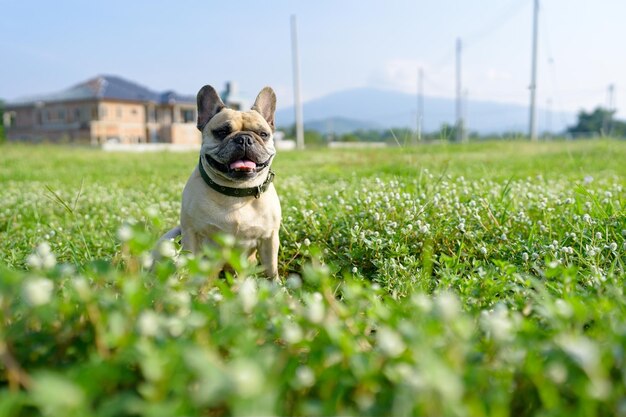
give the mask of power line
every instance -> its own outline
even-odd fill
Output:
[[[469,35],[464,37],[465,44],[470,47],[481,41],[488,35],[497,30],[510,20],[510,19],[518,14],[527,3],[527,0],[514,0],[509,3],[507,8],[503,9],[503,13],[498,14],[487,23],[483,25],[483,28]]]

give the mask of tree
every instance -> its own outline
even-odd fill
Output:
[[[582,110],[578,113],[578,119],[576,125],[568,127],[567,133],[575,137],[586,136],[607,135],[621,137],[626,136],[626,122],[614,119],[615,111],[606,109],[598,107],[589,113]]]
[[[323,135],[317,131],[311,130],[304,130],[304,140],[305,146],[314,146],[312,147],[326,146],[327,142]]]
[[[358,136],[354,133],[347,133],[343,135],[341,135],[338,139],[338,141],[343,142],[356,142],[360,141],[360,137]]]
[[[4,125],[4,101],[0,99],[0,144],[5,142],[6,141]]]

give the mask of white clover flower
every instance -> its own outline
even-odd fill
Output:
[[[566,367],[561,364],[555,364],[550,364],[547,368],[547,374],[550,379],[554,382],[558,384],[562,384],[567,380],[568,372]]]
[[[257,303],[258,299],[257,290],[257,286],[256,281],[247,277],[241,284],[239,290],[239,296],[244,312],[250,313],[254,307]]]
[[[600,232],[596,232],[595,237],[595,238],[599,240],[602,239],[602,233]]]
[[[216,287],[215,287],[211,289],[208,294],[209,298],[216,302],[221,302],[219,301],[223,300],[223,296],[220,292],[220,290]]]
[[[77,277],[72,280],[72,283],[75,290],[81,299],[85,300],[90,298],[91,294],[91,290],[88,283],[86,279],[81,277]]]
[[[37,254],[34,253],[29,255],[26,259],[26,262],[31,268],[36,269],[40,269],[43,267],[43,263],[41,259]]]
[[[291,344],[295,344],[301,341],[303,337],[303,332],[299,325],[295,323],[287,323],[283,329],[283,338],[286,342]]]
[[[128,225],[123,225],[118,229],[117,234],[118,238],[123,242],[126,242],[132,239],[133,235],[133,231],[131,227]]]
[[[45,242],[40,243],[37,248],[37,253],[42,256],[43,256],[47,255],[51,253],[51,248],[49,244],[50,243],[43,241]]]
[[[152,310],[146,310],[141,313],[138,319],[137,324],[139,333],[144,336],[150,337],[154,337],[159,333],[160,327],[160,319],[157,313]]]
[[[54,289],[53,282],[46,278],[34,278],[26,281],[23,288],[24,296],[28,303],[33,306],[40,306],[49,303],[52,297],[53,287]]]
[[[441,314],[445,319],[450,321],[454,319],[460,312],[460,305],[459,301],[456,296],[448,292],[444,292],[439,295],[436,299],[436,305],[438,309]]]
[[[592,220],[590,215],[586,213],[583,216],[583,221],[587,223],[591,223]]]
[[[569,303],[562,299],[558,299],[555,301],[555,305],[556,313],[562,317],[567,318],[571,318],[574,312],[574,311],[572,307]]]
[[[486,247],[485,246],[481,246],[480,248],[480,252],[484,255],[488,254],[486,253],[488,252]]]
[[[255,362],[247,359],[239,359],[230,364],[231,375],[236,387],[238,394],[245,398],[254,396],[262,392],[265,381],[264,380],[263,372]]]
[[[589,257],[593,257],[596,256],[597,252],[597,248],[596,248],[592,246],[586,245],[586,250],[587,254]]]
[[[590,175],[586,175],[588,176],[585,176],[583,180],[584,184],[591,184],[589,183],[593,182],[594,177]]]
[[[307,388],[313,386],[315,382],[315,377],[314,373],[310,367],[304,365],[300,366],[296,369],[296,378],[297,382],[300,387]]]
[[[322,301],[321,293],[319,297],[313,297],[307,306],[305,313],[307,319],[313,323],[318,324],[322,322],[325,316],[325,307]],[[314,294],[319,294],[318,292]]]
[[[352,269],[352,273],[355,274],[358,272],[358,269],[355,265]]]
[[[422,311],[425,312],[429,312],[432,308],[433,303],[430,297],[422,293],[418,293],[420,294],[413,295],[411,298],[411,302]]]
[[[191,295],[186,291],[174,291],[170,293],[169,292],[168,297],[170,302],[180,308],[186,308],[190,306],[191,302]]]
[[[143,269],[147,269],[151,268],[154,262],[154,258],[153,257],[150,253],[146,252],[145,252],[141,254],[140,259]]]
[[[176,249],[172,240],[165,240],[163,241],[162,241],[159,247],[159,251],[160,255],[166,258],[174,258],[176,255]]]
[[[303,242],[304,246],[308,246],[307,247],[311,245],[311,241],[307,238],[305,238]]]
[[[179,337],[183,333],[185,329],[185,325],[182,319],[178,317],[168,317],[164,324],[169,333],[172,337]]]
[[[151,207],[147,208],[146,213],[149,218],[157,218],[159,213],[157,208],[154,206],[149,206]]]
[[[523,252],[521,256],[522,260],[525,262],[527,262],[529,259],[529,254],[527,252]]]
[[[598,372],[600,364],[600,357],[597,345],[591,340],[583,336],[575,336],[562,336],[557,338],[557,342],[562,349],[573,359],[580,364],[583,369],[588,373],[595,374]]]
[[[384,354],[388,356],[393,358],[398,356],[403,353],[406,347],[401,337],[398,333],[391,329],[387,327],[383,327],[379,329],[376,332],[378,345]]]
[[[465,223],[460,223],[457,225],[457,229],[461,232],[464,233],[465,231]]]
[[[481,322],[485,328],[495,340],[502,341],[508,341],[512,340],[515,329],[514,322],[510,319],[508,310],[502,306],[498,306],[494,311],[488,312],[482,311]]]
[[[56,264],[56,257],[51,251],[50,245],[46,242],[41,242],[37,247],[34,252],[27,257],[26,261],[28,265],[34,269],[49,269],[53,268]]]
[[[616,251],[618,246],[616,242],[611,242],[609,246],[609,250],[613,252],[615,252]]]
[[[296,274],[290,274],[287,279],[285,283],[286,287],[293,290],[296,290],[302,287],[302,279]]]

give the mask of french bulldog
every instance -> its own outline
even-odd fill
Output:
[[[199,253],[203,245],[214,244],[212,237],[219,233],[233,235],[239,246],[248,251],[251,257],[258,255],[266,276],[273,279],[278,279],[279,230],[281,221],[281,205],[272,180],[274,175],[270,168],[276,153],[274,142],[276,97],[274,92],[269,86],[262,89],[250,110],[240,111],[227,108],[213,87],[206,85],[197,94],[198,117],[197,128],[203,133],[199,162],[184,187],[179,226],[169,231],[162,239],[171,239],[181,234],[182,250]]]

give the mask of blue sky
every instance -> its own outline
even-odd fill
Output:
[[[470,99],[528,103],[532,0],[457,0],[371,1],[367,0],[261,1],[68,1],[0,0],[3,22],[0,26],[0,98],[8,100],[30,95],[57,91],[100,74],[116,74],[156,90],[171,90],[194,95],[203,84],[212,84],[220,90],[227,80],[235,80],[243,93],[253,97],[265,84],[275,87],[280,108],[293,102],[290,45],[290,14],[297,14],[303,95],[305,100],[353,87],[372,87],[416,93],[418,67],[424,67],[426,96],[454,97],[454,46],[457,36],[464,40],[463,83]],[[626,105],[620,111],[620,103],[626,103],[626,24],[626,2],[618,0],[541,0],[538,105],[545,107],[550,99],[554,110],[576,111],[607,103],[607,86],[614,82],[619,115],[626,118]]]

